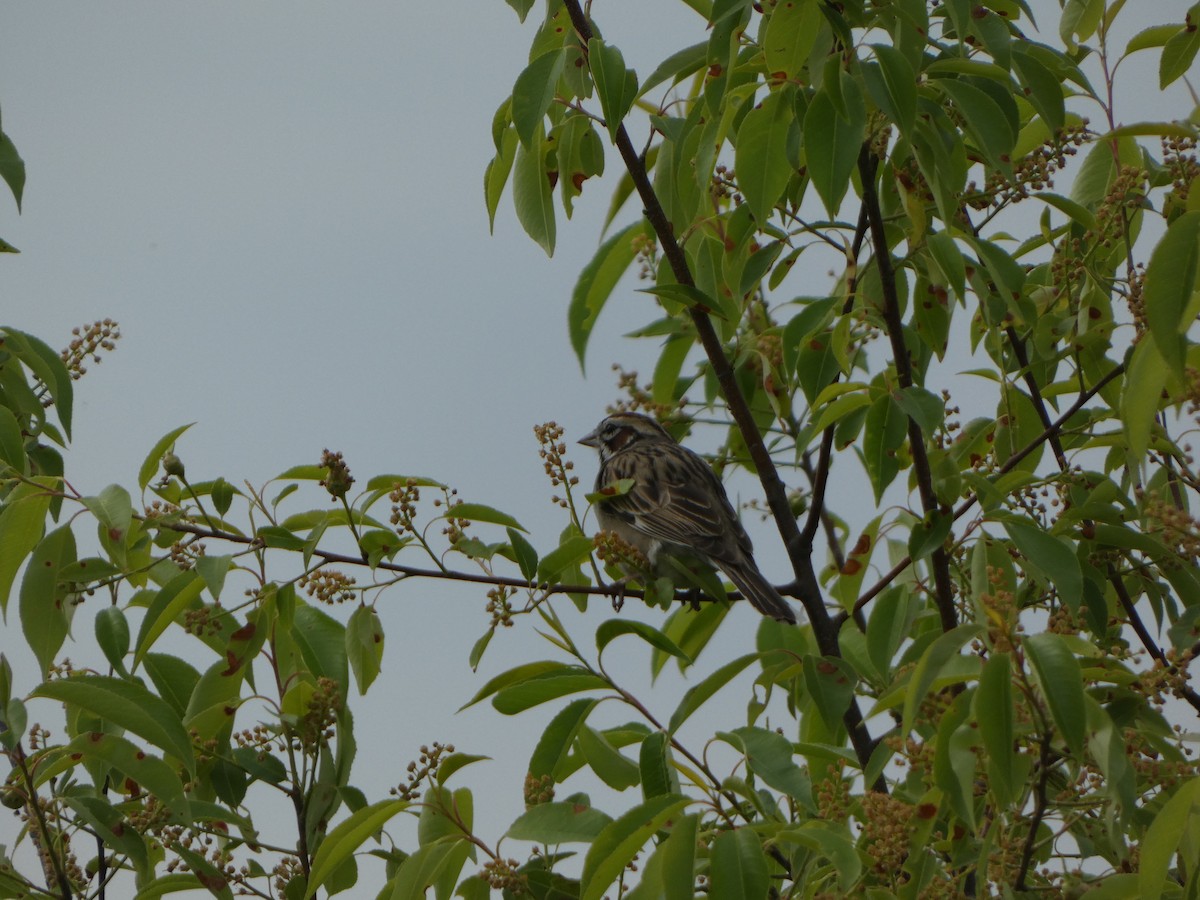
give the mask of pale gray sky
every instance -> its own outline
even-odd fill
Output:
[[[649,373],[656,347],[618,339],[652,317],[647,298],[620,290],[599,324],[584,380],[566,339],[565,310],[576,275],[596,246],[611,184],[588,184],[573,222],[559,221],[558,253],[552,261],[520,231],[506,197],[491,238],[481,191],[493,113],[523,67],[532,33],[501,0],[460,4],[408,3],[8,4],[0,14],[0,112],[29,169],[22,216],[0,195],[0,235],[23,252],[0,258],[5,322],[63,346],[72,327],[107,315],[121,322],[119,350],[78,384],[75,436],[67,471],[77,489],[93,494],[112,481],[134,488],[141,459],[159,436],[181,423],[198,422],[178,445],[190,478],[261,482],[295,464],[315,462],[324,447],[341,450],[360,478],[384,471],[423,474],[451,481],[466,498],[511,511],[546,549],[564,524],[552,508],[530,427],[555,418],[575,437],[592,428],[614,396],[611,361]],[[495,772],[469,768],[460,784],[500,784],[498,794],[478,803],[482,834],[492,839],[520,810],[519,777],[550,709],[506,721],[487,708],[453,715],[490,673],[550,653],[524,626],[496,638],[479,677],[467,669],[468,649],[486,626],[482,589],[413,583],[380,603],[388,643],[381,684],[358,706],[359,786],[382,795],[423,742],[453,740],[463,751],[493,753]],[[596,0],[592,13],[642,76],[667,53],[703,38],[703,25],[682,3]],[[1124,13],[1130,28],[1181,19],[1187,3],[1133,1]],[[1142,120],[1157,92],[1146,52],[1124,119]],[[766,573],[785,578],[778,539],[752,522]],[[754,613],[739,609],[726,638],[753,644]],[[819,264],[793,293],[820,294],[831,282]],[[84,606],[75,622],[88,643],[94,610]],[[1,817],[0,843],[11,845],[17,822]],[[679,688],[667,681],[659,711],[670,711]],[[630,678],[646,687],[641,655],[631,658]],[[580,475],[589,483],[594,461],[579,447]],[[20,693],[35,686],[27,666]],[[15,608],[4,629],[17,630]]]

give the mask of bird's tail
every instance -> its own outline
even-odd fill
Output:
[[[751,559],[743,562],[731,563],[719,563],[720,567],[744,596],[759,612],[768,617],[791,624],[797,624],[795,614],[786,601],[764,577]]]

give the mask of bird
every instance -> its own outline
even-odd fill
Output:
[[[796,616],[788,604],[762,574],[753,558],[752,544],[728,498],[721,480],[699,455],[677,442],[657,421],[640,413],[621,412],[608,416],[578,443],[598,451],[600,462],[595,492],[607,494],[595,503],[599,524],[642,552],[653,568],[663,561],[663,556],[700,556],[719,568],[759,612],[778,621],[796,624]],[[633,484],[624,492],[612,490],[614,484],[630,478]]]

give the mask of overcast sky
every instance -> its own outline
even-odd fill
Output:
[[[197,422],[178,447],[192,480],[263,481],[298,463],[315,463],[323,447],[341,450],[360,479],[382,471],[425,474],[454,483],[465,498],[505,508],[530,527],[539,546],[547,549],[564,523],[550,506],[531,427],[555,418],[576,438],[592,427],[615,396],[611,361],[649,373],[656,347],[618,339],[652,317],[644,297],[621,291],[599,324],[585,380],[566,339],[565,309],[575,277],[595,248],[611,182],[587,185],[573,223],[559,222],[559,249],[552,261],[520,231],[506,197],[491,238],[482,193],[492,116],[524,65],[532,33],[501,0],[467,3],[6,4],[0,14],[0,108],[3,125],[29,166],[23,213],[0,195],[0,235],[22,251],[0,259],[4,322],[63,347],[73,326],[107,316],[121,322],[119,349],[77,385],[75,439],[67,474],[84,494],[116,481],[134,489],[138,465],[157,438],[179,424]],[[543,715],[504,721],[489,709],[451,715],[495,671],[549,653],[524,627],[495,641],[479,676],[468,671],[467,652],[486,625],[483,590],[417,583],[389,594],[380,607],[388,640],[381,689],[358,706],[359,785],[381,796],[424,742],[452,740],[464,751],[497,755],[496,775],[468,769],[461,783],[501,785],[481,814],[488,839],[520,811],[519,780]],[[642,76],[666,53],[702,39],[703,25],[683,4],[658,0],[596,0],[593,15]],[[1142,120],[1157,92],[1151,68],[1139,74],[1123,119]],[[777,538],[752,524],[768,576],[787,577]],[[1153,22],[1125,13],[1131,27],[1181,20],[1186,2],[1139,3],[1155,10]],[[753,642],[754,613],[738,609],[727,639]],[[831,280],[821,268],[796,293],[824,294]],[[83,608],[76,629],[89,642],[93,610]],[[0,843],[12,844],[16,820],[2,817]],[[590,483],[594,461],[579,447],[580,475]],[[629,677],[646,684],[640,655]]]

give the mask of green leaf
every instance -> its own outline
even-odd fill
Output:
[[[977,147],[994,167],[1005,170],[1011,166],[1011,155],[1017,139],[1017,132],[1001,107],[991,95],[980,88],[963,80],[951,79],[938,79],[936,83],[940,90],[951,99],[966,123],[968,131]]]
[[[1060,597],[1072,610],[1077,612],[1082,601],[1083,583],[1082,573],[1078,559],[1071,544],[1038,528],[1012,521],[1006,521],[1005,528],[1016,547],[1026,561],[1053,583]]]
[[[676,283],[661,283],[648,288],[638,289],[638,292],[651,294],[666,302],[668,311],[673,312],[685,309],[696,309],[707,314],[715,314],[720,316],[718,302],[712,297],[701,289],[695,286]],[[677,310],[670,309],[670,304],[676,304]]]
[[[105,733],[92,732],[77,736],[66,749],[68,758],[94,760],[117,770],[141,789],[156,796],[170,812],[173,820],[186,821],[189,817],[189,806],[177,768],[158,757],[148,754],[144,750],[123,737]],[[50,776],[53,771],[43,770],[40,775]],[[66,684],[70,680],[53,682],[53,684]]]
[[[1025,89],[1028,100],[1052,131],[1057,131],[1063,128],[1066,116],[1062,81],[1035,57],[1018,49],[1014,49],[1012,55],[1013,68]]]
[[[1143,900],[1158,900],[1163,896],[1177,848],[1186,840],[1193,849],[1197,838],[1195,819],[1200,800],[1200,778],[1193,777],[1181,785],[1158,811],[1140,843],[1140,863],[1136,895]],[[1178,896],[1177,889],[1168,896]]]
[[[511,117],[522,147],[527,150],[537,150],[536,142],[539,138],[539,127],[556,94],[557,83],[562,74],[565,57],[564,48],[558,48],[539,56],[529,63],[517,78],[512,91]]]
[[[524,536],[517,530],[510,527],[507,532],[517,562],[523,576],[528,580],[532,582],[536,575],[538,563],[538,555],[536,550]]]
[[[7,134],[0,133],[0,176],[10,188],[20,212],[26,176],[25,165],[14,144]]]
[[[214,600],[219,599],[227,575],[233,566],[233,557],[229,555],[214,555],[210,556],[206,554],[196,559],[195,568],[200,575]]]
[[[904,696],[904,705],[902,735],[908,735],[912,729],[917,711],[934,682],[950,660],[956,656],[963,645],[981,632],[979,626],[971,624],[959,626],[939,636],[926,648],[911,675]]]
[[[0,463],[7,466],[12,472],[4,471],[4,466],[0,466],[0,473],[6,477],[15,474],[19,476],[27,475],[29,471],[22,428],[16,417],[8,407],[0,405]]]
[[[771,885],[767,862],[760,839],[750,827],[721,831],[712,844],[710,864],[710,896],[715,897],[737,897],[743,900],[765,900]]]
[[[1157,413],[1162,401],[1162,395],[1170,374],[1165,360],[1159,352],[1153,340],[1143,341],[1134,346],[1120,397],[1120,415],[1131,456],[1137,460],[1145,459],[1151,440]]]
[[[723,665],[687,690],[672,714],[667,731],[673,735],[688,718],[714,695],[758,658],[756,654],[750,653],[737,658]]]
[[[622,791],[639,783],[640,778],[638,766],[621,754],[607,739],[604,735],[584,724],[577,733],[577,744],[580,752],[587,765],[604,784],[616,791]]]
[[[806,686],[826,727],[832,732],[837,730],[852,699],[858,679],[852,666],[845,660],[834,657],[820,657],[805,655],[803,665]]]
[[[873,101],[896,125],[902,135],[909,136],[915,121],[917,101],[916,76],[909,62],[899,50],[885,44],[873,44],[872,48],[878,64],[864,63],[862,67],[864,82]]]
[[[7,326],[3,330],[5,348],[17,356],[26,367],[45,385],[58,411],[58,416],[66,436],[70,439],[73,405],[73,380],[59,354],[38,337]],[[60,437],[55,439],[59,444],[63,443]],[[43,427],[43,434],[48,429],[48,425]]]
[[[535,779],[548,778],[552,780],[566,759],[578,732],[591,712],[600,701],[596,699],[578,699],[570,703],[554,717],[543,732],[531,756],[528,773],[530,777]]]
[[[666,732],[658,731],[647,736],[642,742],[639,752],[638,770],[644,800],[670,793],[678,793],[679,787],[671,759],[670,737]]]
[[[568,667],[563,662],[545,660],[526,663],[503,672],[489,680],[472,698],[458,710],[461,711],[512,685],[519,684],[547,673],[560,671]]]
[[[292,635],[300,649],[306,664],[314,675],[326,677],[344,685],[348,680],[348,663],[345,647],[345,630],[341,623],[315,607],[303,604],[296,607]]]
[[[200,673],[188,663],[171,654],[155,653],[147,653],[143,661],[143,669],[151,680],[160,697],[170,705],[180,720],[184,717],[191,697],[200,679]]]
[[[549,173],[546,168],[547,149],[544,134],[539,127],[533,147],[518,146],[514,162],[512,195],[518,220],[526,232],[549,256],[553,255],[556,236],[555,214],[553,204],[553,191]]]
[[[566,539],[556,548],[545,555],[539,564],[537,576],[538,583],[549,583],[555,581],[561,573],[585,559],[590,553],[593,547],[593,539],[580,535],[575,535]]]
[[[109,851],[125,856],[141,878],[146,876],[149,868],[149,858],[146,841],[135,829],[128,827],[125,815],[114,807],[107,798],[91,796],[63,796],[62,800],[81,820],[93,829]]]
[[[1094,34],[1103,17],[1105,6],[1104,0],[1066,0],[1060,20],[1059,29],[1060,36],[1070,51],[1074,51],[1077,47],[1076,40],[1085,41]]]
[[[1194,21],[1185,26],[1164,45],[1159,64],[1159,76],[1160,90],[1164,89],[1184,74],[1191,66],[1200,47],[1200,30]]]
[[[1189,211],[1171,223],[1165,234],[1152,251],[1145,275],[1144,300],[1147,324],[1155,344],[1163,358],[1178,377],[1183,375],[1186,340],[1182,335],[1188,324],[1186,313],[1197,285],[1197,275],[1200,259],[1200,211]]]
[[[692,801],[675,795],[663,795],[644,802],[630,809],[603,829],[593,843],[584,860],[580,894],[581,900],[599,900],[651,837],[668,821],[685,808]]]
[[[608,644],[617,637],[627,634],[636,634],[653,647],[665,653],[689,663],[693,661],[674,642],[661,631],[645,623],[628,619],[607,619],[599,625],[596,631],[596,643],[598,651],[603,651]]]
[[[528,532],[512,516],[488,506],[476,503],[462,503],[447,509],[444,518],[466,519],[477,522],[501,525],[509,528],[513,528],[523,532]]]
[[[410,804],[403,800],[390,800],[376,803],[358,810],[332,829],[321,843],[314,855],[307,888],[304,896],[306,900],[315,896],[317,892],[345,862],[353,857],[360,847],[396,815],[408,808]]]
[[[1140,31],[1130,39],[1126,47],[1125,56],[1141,50],[1164,46],[1169,39],[1181,31],[1181,26],[1177,24],[1165,24],[1163,25],[1151,26]]]
[[[124,672],[124,656],[128,653],[130,645],[130,629],[124,613],[120,607],[110,605],[101,609],[96,615],[94,629],[97,642],[111,666],[119,672]]]
[[[823,85],[812,98],[804,122],[804,143],[808,172],[830,216],[836,217],[856,166],[865,131],[866,111],[862,98],[848,75],[842,72],[835,88],[841,92],[846,114],[840,114],[830,94],[830,85]]]
[[[811,793],[811,786],[808,776],[793,759],[794,751],[792,743],[782,735],[764,728],[745,726],[734,730],[728,734],[736,737],[735,746],[740,746],[746,756],[749,769],[767,785],[792,797],[801,797]]]
[[[48,671],[68,635],[73,608],[69,604],[70,593],[60,581],[59,572],[61,567],[76,560],[75,538],[67,524],[46,535],[34,550],[24,574],[19,597],[22,631],[30,648],[38,661],[43,678],[48,677]]]
[[[486,167],[484,178],[485,202],[489,218],[489,233],[494,232],[495,216],[497,210],[515,160],[516,151],[519,141],[515,128],[508,127],[504,130],[501,140],[501,144],[496,154]]]
[[[760,106],[749,111],[737,132],[735,162],[739,187],[756,220],[760,223],[766,223],[794,173],[788,158],[787,147],[790,135],[795,127],[794,109],[789,91],[778,91],[767,96]]]
[[[140,490],[145,490],[158,471],[163,456],[174,444],[177,438],[189,429],[195,423],[190,423],[172,430],[157,441],[143,462],[139,470],[138,481]]]
[[[1072,653],[1063,637],[1054,633],[1048,632],[1026,637],[1021,643],[1031,663],[1045,701],[1057,728],[1072,751],[1082,756],[1086,727],[1086,712],[1084,697],[1082,672],[1078,660]]]
[[[897,452],[904,442],[907,432],[908,418],[891,396],[884,394],[873,403],[866,417],[862,451],[864,461],[877,503],[899,470]]]
[[[799,81],[805,71],[823,21],[819,4],[813,0],[785,0],[774,6],[762,42],[768,76],[775,81]]]
[[[45,682],[33,691],[32,695],[74,705],[87,712],[137,735],[181,762],[189,772],[195,772],[195,764],[190,737],[175,711],[167,702],[151,693],[136,682],[105,676],[76,675],[70,678]]]
[[[53,498],[51,492],[58,490],[58,479],[41,477],[18,484],[5,499],[0,510],[0,616],[6,616],[10,591],[17,572],[25,559],[38,544],[43,535],[47,511]]]
[[[564,666],[557,670],[537,676],[499,691],[493,699],[493,708],[505,715],[513,715],[557,698],[582,691],[601,690],[609,687],[608,682],[601,677],[576,666]]]
[[[549,802],[533,806],[515,820],[505,833],[508,838],[550,845],[575,842],[591,843],[612,820],[610,816],[589,806],[573,802]]]
[[[196,604],[205,584],[196,571],[186,571],[178,574],[157,593],[143,617],[135,647],[133,668],[136,669],[149,649],[168,627],[177,620],[181,620],[183,611]]]
[[[643,96],[652,89],[669,80],[673,85],[704,67],[707,61],[707,40],[687,47],[672,54],[662,61],[639,88],[639,96]]]
[[[662,854],[662,880],[661,884],[663,900],[694,900],[694,891],[697,848],[699,844],[699,816],[693,814],[678,817],[671,823],[669,833],[656,852]],[[709,897],[717,896],[710,892]]]
[[[384,635],[381,620],[373,607],[359,605],[351,615],[346,625],[345,638],[347,656],[361,695],[365,695],[369,687],[381,672],[384,646]]]
[[[572,346],[583,371],[586,347],[597,318],[621,277],[628,269],[636,254],[637,239],[646,235],[645,220],[639,220],[608,238],[581,271],[574,287],[568,311],[568,328]]]
[[[618,48],[607,44],[597,37],[588,41],[587,53],[589,65],[607,128],[614,143],[618,131],[638,94],[636,74],[625,67],[623,56]]]
[[[975,698],[975,713],[988,764],[989,785],[999,804],[1004,807],[1012,803],[1017,795],[1012,763],[1014,732],[1011,661],[1009,653],[994,653],[985,663]]]
[[[1094,229],[1096,225],[1095,215],[1083,205],[1069,198],[1049,192],[1039,192],[1034,196],[1065,213],[1076,222],[1088,229]]]

